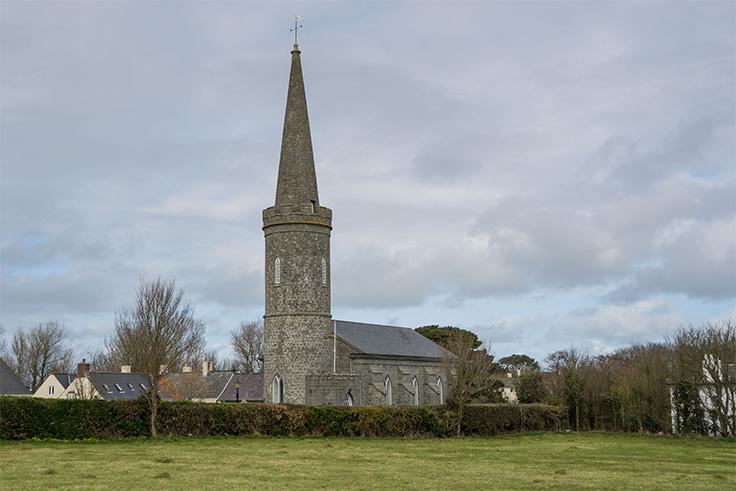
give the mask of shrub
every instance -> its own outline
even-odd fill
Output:
[[[316,436],[441,437],[454,435],[458,416],[441,406],[352,407],[330,406],[301,406],[225,403],[213,404],[186,402],[162,402],[159,407],[158,420],[159,434],[172,436],[247,435],[291,436],[312,435]],[[149,436],[148,418],[150,410],[146,400],[128,401],[68,400],[0,397],[0,439],[52,438],[56,439],[113,438]],[[556,430],[560,428],[562,411],[558,407],[539,404],[526,405],[491,404],[467,406],[461,426],[464,434],[483,436],[512,431]]]

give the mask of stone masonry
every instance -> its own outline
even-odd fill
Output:
[[[306,376],[328,371],[332,347],[330,339],[330,239],[332,212],[319,204],[306,101],[300,62],[300,52],[296,46],[293,50],[275,205],[263,211],[263,229],[265,237],[265,305],[264,328],[264,400],[272,402],[271,384],[277,375],[283,380],[284,402],[298,404],[306,403]]]
[[[265,240],[265,300],[263,366],[263,397],[266,402],[280,402],[272,397],[272,385],[278,377],[282,382],[282,390],[276,390],[277,398],[283,393],[282,402],[293,404],[339,404],[374,405],[386,403],[385,378],[390,377],[392,384],[392,399],[394,404],[412,404],[416,402],[413,380],[417,380],[420,404],[442,403],[437,383],[445,368],[438,356],[413,357],[409,356],[382,356],[380,352],[367,353],[340,339],[336,333],[331,315],[330,264],[330,239],[332,227],[332,210],[319,204],[316,175],[299,49],[296,44],[291,52],[291,67],[275,201],[274,205],[263,211],[263,229]],[[371,325],[366,324],[359,332],[371,335]],[[426,343],[434,344],[413,333]]]

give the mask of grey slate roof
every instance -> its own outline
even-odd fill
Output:
[[[262,374],[246,374],[236,373],[222,392],[219,401],[228,401],[232,402],[236,401],[236,395],[235,382],[240,381],[239,396],[239,401],[259,402],[263,402],[263,379]]]
[[[5,362],[4,360],[0,359],[0,395],[23,395],[30,396],[31,394],[30,390],[22,382],[13,371]]]
[[[55,376],[61,385],[66,389],[76,377],[76,374],[64,373],[58,372],[54,372],[48,376]]]
[[[148,390],[149,386],[146,376],[140,373],[99,372],[91,372],[86,375],[90,382],[103,399],[108,400],[125,400],[136,399],[145,394],[146,390],[140,385],[143,384]],[[121,388],[117,389],[116,383]]]
[[[448,354],[447,350],[410,328],[335,320],[336,336],[365,354],[404,357],[440,358],[444,355]]]
[[[238,372],[228,371],[210,371],[205,378],[207,384],[196,384],[204,387],[204,392],[195,395],[195,399],[215,399],[219,402],[234,402],[238,397],[240,401],[263,401],[262,388],[262,374],[243,374]],[[167,376],[167,377],[175,387],[182,375],[198,375],[196,374],[188,374],[174,373]],[[173,393],[165,387],[169,384],[163,384],[161,391],[162,397],[166,399],[174,399]],[[236,399],[236,381],[240,381],[240,387]]]

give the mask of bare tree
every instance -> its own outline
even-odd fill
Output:
[[[677,393],[675,404],[678,417],[677,430],[681,432],[690,430],[725,436],[736,434],[736,376],[732,368],[736,362],[736,324],[730,319],[719,323],[706,323],[699,327],[691,327],[679,330],[672,341],[674,353],[674,380]]]
[[[127,361],[135,371],[145,374],[149,384],[147,395],[151,410],[150,428],[152,437],[157,437],[158,388],[160,380],[171,370],[181,365],[183,361],[196,357],[202,351],[204,330],[202,322],[194,318],[194,309],[192,305],[184,301],[184,292],[177,289],[174,281],[158,278],[151,281],[141,281],[136,293],[135,307],[130,310],[123,310],[116,316],[113,336],[107,343],[108,351],[119,355],[121,360]]]
[[[5,336],[5,328],[2,326],[0,326],[0,357],[3,357],[7,348],[7,342]]]
[[[24,383],[34,391],[39,387],[48,374],[54,371],[69,371],[72,365],[73,351],[67,347],[66,331],[63,325],[55,321],[51,321],[39,324],[28,331],[21,329],[16,332],[11,343],[12,358],[11,356],[12,367]]]
[[[568,408],[568,416],[570,421],[575,423],[575,429],[580,431],[581,423],[581,407],[584,400],[584,383],[582,378],[581,365],[588,363],[588,356],[573,348],[564,351],[558,351],[549,355],[546,360],[555,377],[555,389],[558,393],[553,393],[553,397],[560,403],[566,404]]]
[[[477,345],[472,338],[459,332],[451,332],[447,338],[447,348],[449,352],[444,353],[442,357],[443,361],[450,369],[448,376],[452,390],[447,400],[448,407],[457,411],[457,432],[459,436],[462,432],[462,423],[465,406],[481,398],[493,397],[498,391],[500,384],[499,380],[494,380],[492,376],[497,367],[488,351],[482,347],[475,349]]]
[[[241,322],[240,327],[231,333],[231,343],[237,357],[239,368],[243,373],[260,373],[262,366],[263,336],[263,324],[259,321],[252,321],[250,322]]]
[[[91,360],[91,365],[94,372],[118,372],[123,364],[119,354],[110,350],[99,350],[92,353]]]

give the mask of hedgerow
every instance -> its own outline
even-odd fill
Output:
[[[446,437],[457,433],[457,415],[443,406],[347,407],[337,406],[292,406],[288,405],[174,402],[162,402],[159,407],[158,420],[159,434],[172,436],[257,435],[282,436],[305,436]],[[11,440],[41,438],[69,440],[91,438],[100,439],[149,436],[149,408],[147,400],[119,401],[45,399],[11,397],[0,397],[0,439]],[[559,407],[537,404],[525,405],[492,404],[466,406],[461,426],[463,434],[484,436],[517,431],[559,430],[562,422],[562,412]]]

